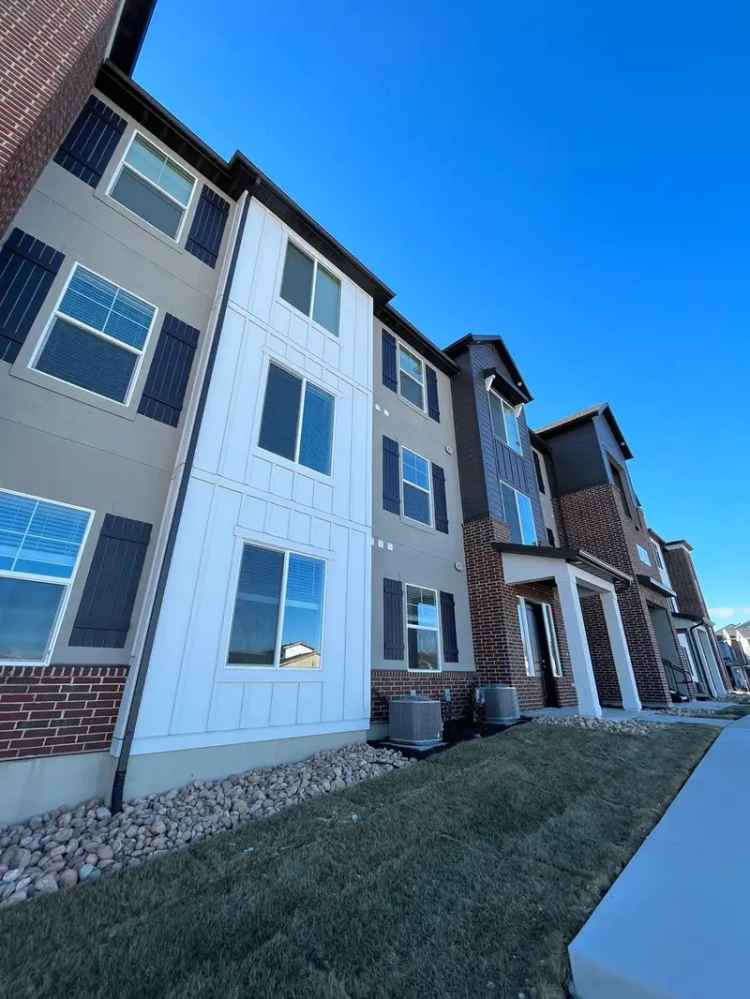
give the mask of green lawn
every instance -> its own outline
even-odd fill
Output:
[[[0,914],[0,997],[147,997],[238,999],[328,999],[456,997],[562,997],[567,973],[566,946],[713,740],[717,731],[701,726],[666,726],[645,737],[524,724],[505,734],[454,748],[422,764],[303,805],[282,815],[246,826],[119,877],[3,910]]]

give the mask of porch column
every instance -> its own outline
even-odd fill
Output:
[[[640,711],[642,707],[639,696],[623,627],[617,599],[614,589],[601,592],[601,600],[611,649],[616,669],[624,709],[636,711]]]
[[[597,691],[576,581],[568,566],[565,563],[555,576],[576,688],[579,714],[586,716],[598,718],[602,713]]]

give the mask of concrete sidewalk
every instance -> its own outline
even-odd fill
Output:
[[[744,836],[750,825],[750,716],[725,728],[663,816],[569,947],[575,994],[580,999],[703,999],[750,996],[750,978],[745,964],[750,938],[749,901],[750,879],[745,860]]]

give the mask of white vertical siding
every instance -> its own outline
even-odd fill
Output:
[[[255,200],[250,205],[160,619],[134,745],[135,753],[367,728],[369,712],[372,426],[372,300],[326,260],[321,261],[342,280],[340,337],[332,337],[278,297],[288,232],[282,222]],[[322,663],[320,670],[227,668],[226,652],[243,541],[302,552],[326,560]],[[272,359],[321,385],[335,397],[332,475],[323,476],[257,448],[267,370]]]

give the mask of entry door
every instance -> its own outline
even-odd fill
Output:
[[[697,693],[702,696],[710,696],[710,691],[707,685],[702,662],[698,665],[691,649],[688,637],[684,632],[678,632],[678,641],[685,652],[689,663],[691,672],[696,688]]]
[[[537,603],[526,601],[527,628],[529,637],[531,655],[533,663],[534,674],[542,679],[544,694],[545,706],[555,707],[559,706],[556,687],[552,671],[552,661],[547,639],[542,606]]]

